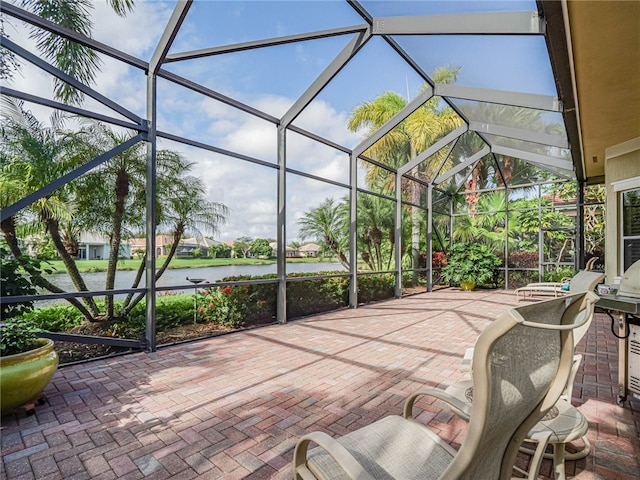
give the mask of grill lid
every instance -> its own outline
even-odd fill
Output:
[[[640,260],[638,260],[627,269],[621,280],[618,294],[621,296],[627,296],[629,297],[640,298]]]

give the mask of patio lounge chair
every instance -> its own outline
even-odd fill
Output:
[[[570,374],[573,351],[572,329],[587,321],[584,310],[592,309],[596,296],[591,293],[583,293],[530,305],[513,308],[502,314],[481,333],[475,346],[472,372],[476,395],[471,406],[441,391],[429,389],[417,392],[407,399],[402,416],[391,415],[336,439],[322,432],[311,433],[299,439],[294,454],[294,476],[296,480],[319,479],[450,479],[477,478],[506,479],[511,477],[517,451],[530,428],[537,423],[558,400]],[[422,395],[430,395],[447,402],[455,412],[469,412],[469,428],[458,452],[427,427],[412,418],[413,403]],[[319,446],[308,451],[311,441]]]
[[[519,301],[521,293],[524,300],[528,293],[530,297],[536,294],[553,294],[555,297],[562,296],[568,293],[575,293],[585,291],[593,291],[604,277],[604,273],[591,271],[581,270],[572,278],[563,280],[562,282],[546,282],[530,283],[523,287],[514,290]]]
[[[572,393],[576,374],[583,356],[574,354],[572,368],[564,392],[551,410],[528,432],[526,440],[537,444],[535,451],[522,446],[521,451],[532,455],[531,463],[527,478],[533,480],[537,478],[543,457],[553,459],[555,480],[561,480],[565,478],[564,460],[577,460],[585,457],[590,453],[591,445],[586,435],[588,431],[588,421],[582,412],[571,404]],[[444,392],[466,403],[470,403],[473,398],[473,384],[471,379],[449,386]],[[574,348],[587,332],[593,318],[594,309],[592,304],[588,309],[583,310],[580,315],[587,317],[582,325],[573,330]],[[565,445],[580,439],[584,442],[584,447],[573,454],[566,452]],[[472,368],[467,359],[473,353],[473,349],[467,349],[462,365],[463,370]],[[545,450],[549,444],[554,448],[551,454],[546,454]],[[468,414],[460,415],[468,420]]]

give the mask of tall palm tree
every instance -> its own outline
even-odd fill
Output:
[[[317,241],[325,250],[330,252],[336,256],[338,260],[344,268],[349,269],[349,261],[347,254],[349,247],[349,225],[348,202],[344,199],[338,202],[332,198],[328,198],[318,206],[304,213],[303,217],[299,221],[300,227],[300,235],[303,240],[310,239]]]
[[[371,158],[396,169],[408,162],[456,127],[462,123],[462,119],[449,107],[442,104],[439,98],[433,97],[365,152]],[[407,105],[407,101],[399,94],[392,92],[385,92],[371,101],[366,101],[354,109],[348,123],[348,128],[354,132],[367,127],[366,136],[370,136]],[[414,269],[418,268],[420,255],[419,248],[420,241],[419,212],[418,207],[412,207],[412,265]],[[419,179],[432,180],[443,157],[444,150],[433,157],[431,162],[425,162],[412,172]],[[437,68],[431,76],[436,83],[454,83],[461,68]],[[371,183],[382,176],[393,182],[394,176],[382,168],[365,162],[368,169],[366,179]],[[403,188],[410,202],[416,205],[420,203],[420,186],[414,181],[404,181]]]
[[[106,291],[114,288],[121,243],[123,239],[144,228],[146,196],[146,170],[147,156],[145,143],[138,143],[122,153],[113,157],[78,181],[78,187],[81,193],[78,197],[78,212],[85,228],[105,234],[110,240],[110,246],[105,286]],[[184,222],[175,228],[182,229],[196,225],[201,221],[206,224],[206,207],[212,207],[204,201],[200,210],[195,209],[189,202],[196,193],[196,200],[203,201],[205,196],[201,185],[192,180],[187,181],[180,177],[194,166],[176,152],[162,149],[157,152],[158,211],[160,215],[176,214]],[[87,131],[91,134],[92,142],[86,153],[89,158],[109,150],[133,137],[133,133],[119,133],[104,125],[96,122],[89,122],[90,126]],[[105,297],[105,313],[108,318],[113,318],[115,311],[114,297],[109,295]],[[226,207],[215,203],[217,213],[226,215]],[[177,248],[182,232],[173,243],[173,251]],[[214,216],[209,219],[211,225],[222,219]],[[167,268],[165,264],[158,276]],[[193,192],[187,192],[189,187],[193,188]]]

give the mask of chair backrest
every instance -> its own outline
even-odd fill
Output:
[[[482,332],[474,348],[473,369],[473,402],[467,434],[456,456],[441,478],[451,479],[492,478],[510,478],[518,449],[529,431],[555,403],[563,392],[571,369],[574,345],[572,330],[593,315],[593,305],[598,298],[593,292],[583,292],[510,309],[499,317]]]
[[[581,270],[570,280],[569,289],[569,293],[577,293],[587,291],[593,291],[596,287],[598,283],[604,279],[605,274],[600,272],[588,271]]]

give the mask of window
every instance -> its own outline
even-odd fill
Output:
[[[622,251],[623,271],[626,271],[632,264],[640,259],[640,189],[622,192]]]

